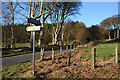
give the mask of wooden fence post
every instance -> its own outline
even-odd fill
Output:
[[[118,51],[117,53],[118,50],[116,45],[115,50],[115,62],[118,63]]]
[[[91,65],[91,69],[95,69],[95,62],[96,58],[95,60],[96,54],[96,48],[93,48],[92,51],[92,55],[91,59],[92,57],[91,61],[92,59]]]
[[[68,51],[68,46],[66,46],[66,51]]]
[[[62,46],[60,46],[60,53],[62,53]]]
[[[43,60],[44,54],[44,48],[42,49],[41,47],[41,60]]]
[[[78,44],[76,44],[76,49],[78,46]]]
[[[54,60],[54,51],[52,47],[52,60]]]
[[[115,55],[113,51],[113,58],[115,62]]]
[[[75,50],[75,44],[73,45],[74,47]]]
[[[43,57],[42,56],[43,52],[41,47],[40,57],[41,61]]]
[[[72,45],[70,45],[70,49],[72,49]]]
[[[70,65],[70,60],[71,56],[71,52],[70,50],[68,58],[67,65]]]
[[[66,44],[67,46],[67,42],[66,40]]]

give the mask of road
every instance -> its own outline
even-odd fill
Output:
[[[14,56],[2,58],[1,57],[0,60],[2,59],[2,65],[3,67],[7,66],[18,63],[32,60],[32,55],[34,54],[30,53],[29,54],[25,54]],[[45,51],[44,56],[44,57],[51,56],[52,55],[52,51]],[[40,57],[40,52],[36,52],[35,55],[35,59],[39,59]],[[56,54],[60,53],[60,50],[53,50],[55,51],[55,55]],[[62,52],[65,51],[64,49]]]

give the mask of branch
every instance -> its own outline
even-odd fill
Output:
[[[39,21],[43,10],[43,4],[42,0],[41,1],[40,12],[38,13],[40,13],[38,17],[35,18],[37,19],[38,18]]]
[[[18,18],[24,21],[24,22],[28,22],[24,19],[22,18]]]
[[[21,8],[28,13],[30,13],[26,10],[21,6],[20,5],[18,2],[18,0],[17,1],[17,3],[19,6]]]
[[[54,33],[55,32],[55,28],[52,22],[52,18],[50,14],[50,19],[53,29]]]
[[[38,0],[37,0],[36,4],[37,2],[36,7],[34,14],[34,18],[35,17],[37,10],[39,6],[39,4]]]
[[[29,14],[28,18],[30,18],[31,14],[31,0],[30,0],[29,5]]]
[[[44,22],[46,20],[48,16],[52,14],[53,13],[49,13],[44,19]]]
[[[53,7],[47,12],[41,15],[44,15],[52,11],[52,9],[56,6],[57,2],[53,5],[55,6],[51,6]]]
[[[15,11],[17,13],[23,16],[27,19],[27,17],[19,12]]]
[[[57,2],[53,5],[55,6],[51,6],[53,7],[48,11],[47,12],[42,14],[42,12],[40,12],[41,14],[35,18],[39,18],[40,20],[41,15],[44,15],[51,12],[54,7],[56,6]],[[46,8],[45,6],[44,10]],[[42,10],[41,9],[41,11],[42,11]]]
[[[14,12],[17,6],[18,5],[16,5],[13,10]]]

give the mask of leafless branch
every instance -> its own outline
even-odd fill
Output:
[[[27,17],[23,14],[19,13],[21,12],[14,11],[17,13],[23,16],[27,19]]]
[[[18,0],[17,1],[18,6],[28,13],[30,13],[28,11],[21,6],[20,5],[18,2]]]

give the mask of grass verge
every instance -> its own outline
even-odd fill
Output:
[[[26,70],[27,71],[32,71],[32,61],[29,62],[21,63],[9,66],[2,69],[2,78],[17,78],[19,75],[19,77],[22,76],[26,77],[26,76],[30,75],[29,79],[30,78],[37,78],[35,76],[31,76],[31,72],[27,72],[30,74],[24,74]],[[90,60],[91,54],[91,50],[93,47],[97,48],[97,57],[104,58],[102,59],[107,60],[113,57],[111,56],[115,48],[115,46],[118,46],[119,41],[111,41],[113,42],[108,41],[104,41],[100,43],[95,46],[91,47],[87,47],[83,49],[86,50],[81,54],[83,54],[89,58]],[[56,56],[59,55],[58,53]]]

